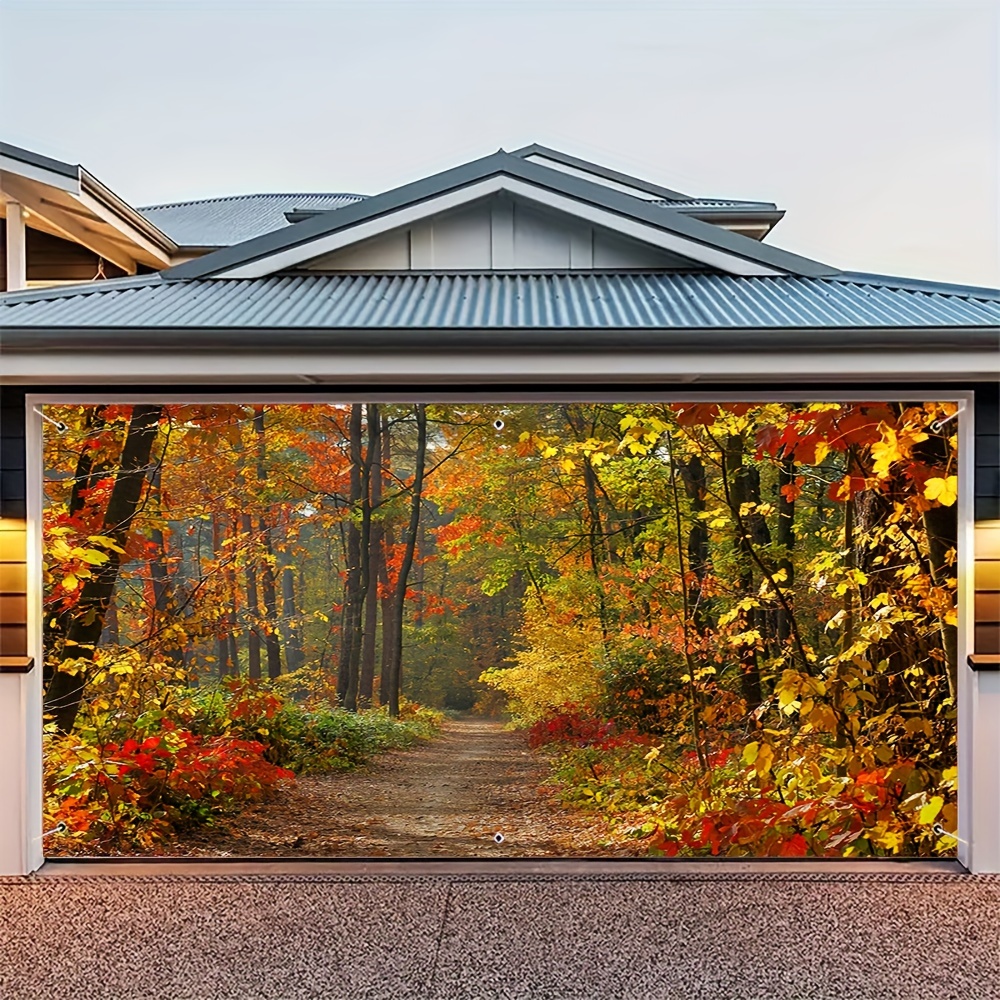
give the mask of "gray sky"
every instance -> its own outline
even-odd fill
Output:
[[[972,0],[507,0],[363,0],[0,0],[2,138],[13,143],[84,166],[134,205],[254,191],[354,191],[371,194],[495,150],[538,141],[695,195],[774,200],[789,213],[769,239],[776,245],[850,269],[996,286],[1000,281],[998,170],[998,6]]]

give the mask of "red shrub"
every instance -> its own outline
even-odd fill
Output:
[[[529,747],[536,748],[554,743],[559,743],[580,747],[598,744],[612,737],[615,727],[614,721],[595,718],[585,714],[576,706],[566,705],[561,712],[549,716],[535,723],[528,732]]]

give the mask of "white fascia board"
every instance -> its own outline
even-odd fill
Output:
[[[581,382],[690,383],[705,381],[762,384],[771,381],[846,382],[981,380],[997,377],[996,352],[877,351],[782,352],[694,351],[679,353],[662,351],[526,352],[473,351],[421,352],[386,350],[375,352],[351,351],[250,353],[211,351],[61,352],[4,355],[4,381],[14,384],[63,383],[77,386],[122,383],[185,384],[208,383],[364,383],[465,385],[494,382]]]
[[[728,273],[743,276],[781,276],[788,273],[692,240],[671,232],[541,188],[516,179],[507,179],[505,190],[512,194],[541,205],[579,218],[601,227],[702,263]]]
[[[728,273],[744,276],[779,276],[783,272],[686,238],[676,234],[504,175],[496,175],[458,189],[258,259],[219,273],[212,277],[242,279],[263,277],[295,266],[389,231],[411,225],[424,219],[498,193],[504,192],[721,270]]]
[[[75,178],[0,154],[0,190],[3,190],[3,174],[9,174],[26,179],[76,195],[82,190],[79,175]]]
[[[113,229],[131,244],[140,249],[148,256],[165,267],[170,265],[171,258],[169,253],[117,213],[86,191],[82,191],[78,197],[81,206],[93,216]]]

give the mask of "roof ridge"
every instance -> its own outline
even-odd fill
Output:
[[[348,192],[258,192],[234,195],[228,195],[141,206],[137,210],[141,212],[169,208],[176,208],[194,205],[259,198],[327,198],[332,197],[355,198],[361,200],[371,196]]]
[[[268,268],[268,259],[289,250],[294,255],[308,252],[308,245],[334,233],[348,230],[379,216],[387,225],[394,213],[417,204],[432,202],[438,196],[476,187],[476,183],[500,176],[563,196],[680,236],[684,240],[767,270],[816,275],[835,273],[835,268],[755,240],[680,211],[665,211],[663,207],[612,189],[597,182],[584,179],[505,153],[495,153],[417,180],[339,209],[219,250],[197,259],[178,264],[164,272],[167,281],[211,275],[226,275],[239,268]]]

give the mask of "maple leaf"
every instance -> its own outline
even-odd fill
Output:
[[[711,403],[709,404],[673,404],[671,408],[675,411],[678,424],[684,427],[691,427],[697,425],[712,425],[718,417],[720,408],[718,404]]]
[[[926,481],[923,494],[927,499],[936,500],[943,506],[951,506],[956,503],[958,496],[958,482],[956,476],[936,477],[930,478]]]
[[[784,857],[805,857],[808,852],[808,844],[804,837],[799,833],[795,833],[788,840],[783,842],[779,848],[779,856]]]
[[[780,491],[786,502],[793,503],[801,495],[805,481],[804,476],[797,476],[792,483],[787,484],[781,487]]]

